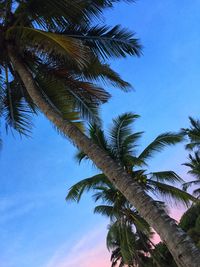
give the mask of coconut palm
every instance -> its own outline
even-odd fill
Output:
[[[191,117],[189,117],[190,122],[191,126],[187,129],[183,129],[183,132],[187,135],[189,139],[189,143],[186,145],[186,149],[191,150],[193,150],[193,154],[190,153],[188,158],[189,162],[182,164],[190,168],[189,169],[188,174],[189,174],[195,178],[196,179],[189,182],[183,184],[183,189],[186,190],[193,185],[198,187],[193,191],[193,194],[199,198],[200,196],[200,187],[200,121],[195,119]]]
[[[136,149],[138,146],[138,142],[141,137],[143,132],[132,132],[132,124],[139,116],[132,113],[124,113],[113,120],[113,124],[108,133],[107,137],[105,136],[104,131],[95,125],[91,125],[89,131],[90,138],[100,147],[107,151],[108,154],[124,169],[130,174],[133,180],[138,182],[146,193],[154,195],[170,201],[181,202],[188,206],[191,200],[195,200],[195,198],[173,185],[175,183],[182,183],[183,181],[174,171],[148,172],[148,160],[157,152],[159,152],[168,146],[173,145],[182,141],[184,136],[180,133],[173,133],[171,132],[162,134],[157,137],[145,148],[137,156]],[[108,201],[120,200],[122,204],[130,205],[126,198],[111,183],[104,173],[99,174],[85,179],[77,183],[71,187],[66,198],[68,200],[74,200],[79,201],[84,191],[93,190],[97,191],[95,195],[97,200],[99,198],[103,199],[113,196],[113,200]],[[89,159],[85,152],[79,151],[76,157],[80,163],[84,159]]]
[[[29,134],[32,126],[30,122],[30,115],[36,113],[36,105],[30,96],[25,85],[11,60],[13,51],[18,57],[34,79],[35,83],[45,99],[57,112],[61,113],[62,117],[71,121],[78,125],[81,117],[98,120],[97,113],[97,107],[109,99],[109,93],[99,86],[94,85],[93,81],[102,80],[125,90],[129,88],[129,84],[121,79],[119,75],[115,72],[105,63],[105,59],[109,57],[116,57],[125,56],[129,54],[139,55],[140,51],[140,46],[137,40],[133,38],[133,34],[118,26],[111,28],[104,26],[90,26],[90,17],[95,15],[98,16],[102,9],[112,5],[112,1],[69,1],[50,1],[0,1],[1,12],[0,17],[0,42],[1,54],[0,58],[1,80],[0,79],[2,115],[5,119],[7,130],[10,126],[21,134]]]
[[[146,195],[137,182],[133,183],[131,177],[108,155],[81,132],[79,128],[79,112],[83,115],[90,118],[96,112],[96,105],[108,99],[108,94],[90,84],[86,84],[85,89],[79,79],[88,77],[96,79],[101,77],[112,78],[114,74],[114,85],[119,77],[111,71],[107,72],[107,68],[104,64],[105,60],[111,57],[124,57],[128,55],[140,55],[140,45],[130,32],[118,26],[111,28],[104,26],[91,26],[92,18],[100,16],[102,10],[112,6],[118,0],[96,0],[92,1],[82,0],[73,1],[67,0],[28,0],[24,1],[18,0],[0,0],[0,63],[3,81],[3,87],[7,96],[1,104],[9,106],[4,113],[8,124],[21,133],[26,133],[32,125],[26,125],[30,120],[29,114],[36,113],[38,109],[57,127],[59,131],[72,140],[79,148],[85,152],[137,209],[144,218],[157,230],[168,245],[177,262],[186,266],[198,266],[200,254],[189,239],[185,242],[186,236],[167,215],[155,205],[151,198]],[[92,64],[97,64],[97,71],[92,71]],[[102,92],[97,98],[98,91]],[[66,93],[66,86],[69,91]],[[87,109],[90,104],[90,111]],[[174,237],[172,241],[170,236]]]
[[[196,179],[189,182],[183,184],[183,189],[186,190],[191,186],[194,185],[198,187],[193,191],[193,193],[194,195],[199,198],[200,196],[200,156],[199,152],[194,152],[194,155],[189,154],[189,161],[186,163],[183,164],[188,167],[189,167],[190,171],[189,169],[188,174],[190,174]]]
[[[182,179],[172,171],[156,172],[149,173],[141,167],[147,167],[147,159],[153,156],[154,152],[158,151],[168,145],[176,144],[182,140],[183,134],[166,133],[159,136],[151,143],[137,156],[136,151],[138,139],[142,137],[142,132],[132,132],[132,124],[139,115],[129,113],[125,113],[114,120],[111,128],[107,137],[101,129],[95,125],[91,125],[89,133],[92,140],[101,147],[131,175],[133,180],[137,180],[145,191],[149,193],[164,197],[164,199],[178,201],[188,205],[191,200],[195,200],[192,196],[170,184],[177,182],[181,183]],[[101,173],[82,180],[71,187],[66,198],[67,200],[71,200],[79,202],[84,192],[91,190],[94,191],[93,198],[96,202],[100,200],[102,204],[95,207],[94,212],[102,214],[109,217],[115,230],[120,233],[121,239],[127,240],[126,230],[131,232],[131,242],[124,241],[119,244],[118,236],[116,239],[117,247],[113,247],[112,256],[113,264],[120,255],[122,264],[139,264],[141,259],[137,254],[137,248],[132,245],[136,244],[132,241],[138,238],[138,233],[142,233],[145,239],[149,241],[150,228],[146,221],[140,217],[136,210],[108,179],[105,174]],[[80,151],[76,156],[79,162],[88,158],[84,152]],[[149,248],[148,243],[144,242],[143,247]],[[162,147],[157,143],[162,141]],[[134,227],[135,232],[132,231]]]
[[[191,117],[189,117],[190,123],[191,124],[189,128],[182,129],[184,133],[188,136],[189,140],[189,142],[186,146],[187,149],[191,150],[195,149],[200,150],[200,121],[195,119]]]
[[[133,231],[132,226],[123,222],[116,221],[110,225],[107,237],[107,245],[108,249],[112,251],[111,258],[112,263],[111,267],[118,266],[118,263],[121,267],[125,266],[134,267],[141,266],[145,266],[148,262],[152,261],[149,256],[149,252],[151,251],[152,247],[150,242],[147,236],[141,232],[137,232]]]

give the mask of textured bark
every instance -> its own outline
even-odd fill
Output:
[[[46,102],[42,94],[37,87],[31,74],[25,66],[19,56],[15,54],[13,49],[9,47],[9,55],[14,68],[18,73],[33,101],[52,123],[57,127],[76,144],[79,148],[85,152],[96,165],[124,195],[128,200],[138,211],[143,218],[148,222],[150,226],[154,228],[170,251],[179,267],[200,267],[200,251],[195,246],[192,241],[177,225],[174,220],[167,215],[164,210],[157,206],[153,199],[147,195],[135,181],[125,172],[121,166],[117,163],[103,150],[95,144],[77,128],[70,122],[62,118],[63,117]]]

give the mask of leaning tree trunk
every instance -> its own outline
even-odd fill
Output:
[[[55,110],[52,107],[45,99],[34,81],[30,71],[24,64],[20,57],[15,54],[14,50],[10,47],[9,51],[9,55],[14,68],[18,73],[26,88],[30,96],[34,102],[50,121],[76,144],[80,150],[84,151],[96,165],[109,179],[116,187],[138,211],[143,218],[148,222],[151,227],[153,227],[160,236],[162,240],[167,246],[179,267],[200,267],[200,251],[196,248],[191,239],[187,236],[185,232],[178,227],[174,220],[167,215],[164,210],[157,206],[153,199],[145,193],[138,184],[138,183],[133,180],[118,163],[113,160],[107,153],[95,144],[75,126],[67,120],[63,119],[61,115]]]

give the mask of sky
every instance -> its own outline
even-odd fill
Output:
[[[105,239],[108,220],[98,215],[93,214],[94,205],[90,194],[86,195],[79,204],[65,202],[65,197],[70,186],[82,178],[89,177],[97,171],[90,164],[86,163],[79,166],[74,159],[76,149],[66,140],[56,132],[47,120],[42,115],[34,119],[35,126],[31,139],[8,136],[2,131],[3,147],[0,153],[0,167],[1,171],[0,186],[0,267],[7,267],[106,267],[110,266],[109,259],[109,254],[106,249]],[[114,9],[105,12],[103,22],[112,25],[120,24],[136,32],[136,36],[140,39],[143,46],[143,56],[139,58],[130,57],[126,59],[111,61],[112,67],[134,86],[135,92],[125,93],[115,88],[106,88],[113,96],[109,103],[102,105],[101,113],[105,128],[110,126],[112,118],[124,112],[131,111],[142,116],[135,124],[135,130],[140,131],[145,131],[139,150],[143,148],[159,134],[168,131],[177,131],[181,128],[189,126],[188,115],[199,118],[200,80],[200,55],[199,51],[200,43],[200,1],[175,0],[155,1],[141,0],[133,4],[117,4]],[[188,181],[187,169],[181,164],[187,161],[187,154],[184,149],[184,143],[156,155],[149,163],[151,170],[173,170]],[[175,218],[179,218],[183,208],[171,206],[172,213]]]

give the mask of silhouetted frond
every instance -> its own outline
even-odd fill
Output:
[[[167,201],[172,203],[174,202],[177,204],[183,203],[187,208],[191,203],[191,201],[194,201],[194,203],[197,199],[188,193],[182,190],[170,185],[162,183],[157,181],[149,180],[148,182],[150,186],[154,187],[153,188],[152,192],[153,192],[159,195]]]
[[[66,197],[67,202],[69,200],[70,200],[74,201],[79,202],[80,199],[83,193],[83,192],[88,191],[95,188],[96,187],[102,185],[106,183],[108,183],[108,179],[106,178],[104,174],[99,174],[92,177],[88,178],[87,178],[77,183],[71,187]]]
[[[145,161],[147,159],[153,156],[155,152],[159,152],[163,150],[166,146],[174,145],[183,141],[183,134],[179,133],[178,134],[176,133],[168,132],[170,133],[165,133],[160,135],[151,143],[147,146],[139,156],[138,158]]]
[[[139,56],[141,53],[141,46],[138,39],[134,37],[134,34],[126,29],[122,28],[119,24],[116,27],[110,28],[106,26],[82,27],[75,27],[67,29],[63,34],[72,38],[76,38],[80,40],[93,51],[94,54],[99,57],[105,59],[112,57],[125,57],[128,55],[134,55]]]

